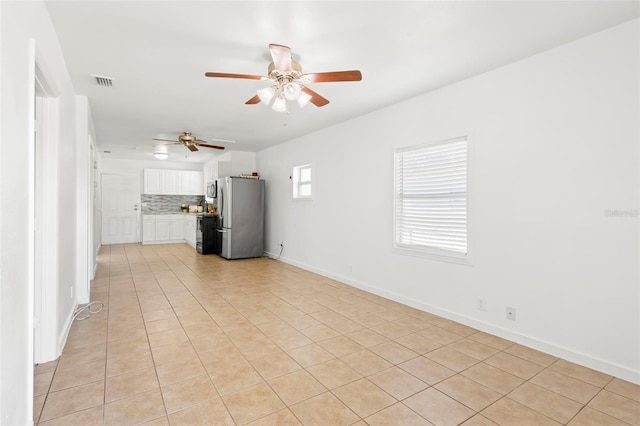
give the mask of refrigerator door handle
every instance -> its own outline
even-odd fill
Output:
[[[225,214],[226,214],[224,206],[224,184],[222,185],[220,185],[220,219],[223,220]]]
[[[220,217],[224,217],[224,193],[223,186],[220,187]]]

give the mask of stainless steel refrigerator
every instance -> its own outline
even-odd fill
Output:
[[[254,258],[264,256],[264,212],[265,180],[234,177],[224,177],[217,180],[217,196],[219,221],[217,230],[221,244],[220,251],[221,256],[228,259]]]

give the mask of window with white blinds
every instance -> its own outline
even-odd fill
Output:
[[[434,255],[448,258],[465,259],[468,253],[467,167],[468,169],[467,141],[465,137],[402,149],[395,152],[395,211],[394,217],[395,247],[401,251],[406,250],[415,254]]]

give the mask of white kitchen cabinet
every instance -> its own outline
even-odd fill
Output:
[[[197,171],[169,170],[170,169],[144,169],[143,178],[143,194],[150,194],[173,195],[204,195],[203,172]]]
[[[155,225],[155,241],[158,242],[169,241],[169,220],[156,220]]]
[[[176,195],[181,195],[180,188],[180,184],[181,172],[174,170],[164,170],[162,173],[162,188],[163,194]]]
[[[193,188],[192,177],[190,173],[182,171],[180,174],[179,182],[180,188],[180,194],[191,195],[193,190]]]
[[[184,238],[188,244],[195,248],[196,244],[196,238],[197,216],[185,216],[184,223],[183,234],[184,232]]]
[[[145,169],[143,176],[143,194],[162,194],[162,185],[161,170],[153,169]]]
[[[180,171],[180,194],[189,195],[204,195],[203,187],[203,173],[196,171]]]
[[[185,240],[184,224],[187,216],[183,214],[160,214],[156,215],[144,215],[143,222],[143,234],[142,238],[143,244],[154,244],[184,242]],[[195,229],[194,231],[194,240],[195,238]],[[195,241],[193,245],[195,246]]]
[[[204,176],[203,172],[201,172],[195,171],[197,172],[192,172],[193,174],[193,191],[194,195],[203,195],[206,193],[205,189]]]
[[[156,237],[156,224],[155,215],[143,215],[143,226],[142,243],[144,244],[155,241]]]
[[[172,220],[169,221],[169,241],[184,241],[184,228],[183,224],[185,219],[182,217],[181,218]]]
[[[183,227],[184,215],[180,214],[170,214],[166,215],[156,215],[156,241],[169,241],[184,240],[183,233]]]

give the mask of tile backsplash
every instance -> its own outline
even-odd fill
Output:
[[[142,194],[141,197],[141,212],[181,212],[181,204],[190,205],[200,205],[200,203],[203,199],[203,196],[193,195],[164,195]]]

